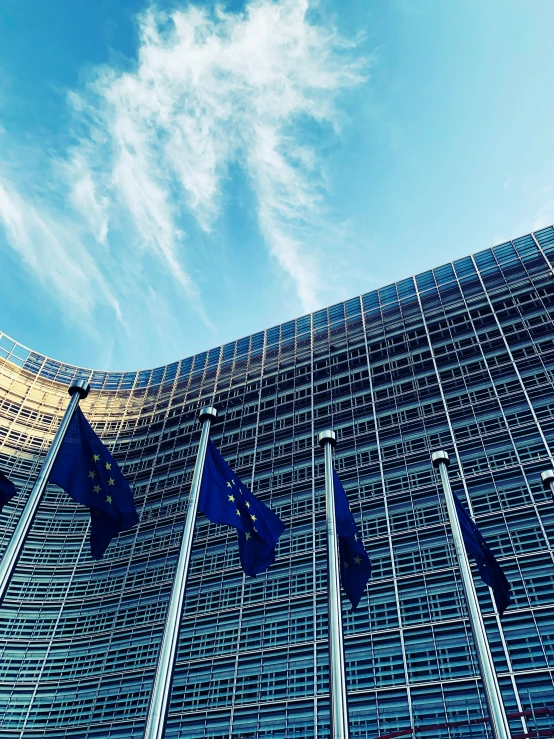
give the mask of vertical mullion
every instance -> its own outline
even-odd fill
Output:
[[[411,689],[404,638],[404,628],[400,603],[393,542],[386,489],[386,485],[376,406],[373,384],[372,371],[369,354],[369,346],[365,315],[362,304],[362,320],[364,340],[373,416],[379,467],[381,481],[389,550],[391,561],[391,566],[395,596],[400,641],[402,650],[402,656],[408,705],[410,727],[414,729],[414,720]],[[381,312],[381,320],[383,328],[383,336],[386,337],[386,331]],[[377,706],[380,704],[377,699]]]

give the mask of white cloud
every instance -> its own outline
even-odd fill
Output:
[[[23,138],[18,149],[11,133],[11,164],[0,162],[0,221],[7,241],[69,315],[93,328],[96,312],[106,321],[105,306],[135,336],[149,319],[151,332],[167,324],[163,308],[176,294],[185,298],[208,327],[199,288],[203,259],[194,240],[187,235],[192,229],[213,232],[227,200],[232,170],[239,165],[251,186],[261,238],[280,275],[286,276],[283,294],[291,283],[306,311],[318,306],[318,295],[329,274],[320,253],[327,250],[334,226],[325,213],[325,174],[321,144],[337,134],[340,116],[337,95],[362,81],[364,61],[357,58],[354,46],[321,20],[316,4],[305,0],[254,0],[239,13],[191,5],[166,15],[153,7],[139,19],[138,57],[124,69],[107,66],[94,70],[86,84],[66,93],[72,121],[64,149],[42,151],[35,175],[22,163],[36,158]],[[207,237],[200,240],[205,250],[218,242]]]
[[[308,0],[256,1],[247,6],[243,14],[191,7],[167,15],[152,9],[141,18],[138,64],[132,72],[103,69],[79,96],[71,96],[78,117],[88,122],[88,129],[71,155],[78,164],[73,184],[73,203],[89,221],[100,239],[107,234],[106,198],[127,210],[143,247],[156,254],[192,297],[199,297],[187,266],[186,250],[194,246],[179,244],[180,214],[191,213],[202,229],[209,233],[221,209],[222,193],[229,166],[238,162],[246,171],[257,199],[259,227],[272,255],[292,279],[305,310],[315,306],[318,287],[318,264],[308,231],[321,218],[320,203],[322,188],[316,148],[303,142],[305,130],[312,124],[337,126],[335,99],[340,90],[361,82],[361,64],[348,58],[352,47],[334,31],[310,21]]]
[[[89,324],[89,328],[93,329],[91,318],[94,307],[100,302],[111,307],[118,319],[122,320],[118,301],[112,294],[96,263],[82,243],[80,231],[76,224],[60,219],[59,212],[52,216],[47,205],[38,206],[21,195],[14,184],[4,177],[0,177],[0,222],[4,227],[8,243],[17,251],[27,266],[33,270],[45,287],[55,294],[65,306],[69,306],[78,320]]]
[[[76,152],[73,157],[65,165],[65,175],[71,184],[70,193],[70,199],[75,209],[83,215],[93,235],[99,243],[105,244],[108,236],[108,214],[109,200],[106,196],[98,197],[95,182],[83,156]]]

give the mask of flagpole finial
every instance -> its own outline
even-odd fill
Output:
[[[546,488],[550,487],[551,483],[554,483],[554,469],[549,469],[541,473],[541,480],[543,484]]]
[[[211,406],[207,406],[202,408],[199,412],[199,419],[202,421],[206,419],[214,420],[217,416],[217,411],[215,407]]]
[[[336,433],[332,430],[326,430],[319,433],[318,438],[319,443],[322,447],[330,443],[333,448],[336,444]]]
[[[436,468],[442,463],[444,463],[448,466],[450,462],[449,456],[447,452],[443,450],[432,453],[431,458],[433,466]]]
[[[87,380],[75,380],[71,385],[68,390],[69,395],[72,396],[77,393],[79,394],[81,400],[88,396],[90,389],[90,385]]]

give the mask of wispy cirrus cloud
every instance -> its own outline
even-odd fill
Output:
[[[361,83],[362,63],[351,58],[352,45],[332,30],[310,22],[308,0],[285,0],[275,3],[264,0],[249,4],[242,14],[226,13],[220,9],[211,11],[193,6],[169,15],[150,10],[141,19],[138,65],[132,72],[119,73],[104,68],[79,96],[71,96],[77,111],[89,115],[91,129],[75,148],[73,155],[78,162],[88,161],[95,185],[80,177],[84,213],[97,213],[99,200],[89,209],[91,189],[101,193],[102,202],[117,202],[126,207],[145,246],[157,252],[186,290],[194,291],[186,266],[186,252],[181,266],[175,235],[182,207],[192,213],[203,230],[210,231],[221,208],[222,190],[230,164],[238,162],[246,171],[258,202],[258,221],[267,245],[283,270],[292,278],[306,310],[315,304],[318,285],[318,268],[304,230],[321,216],[319,206],[323,191],[316,148],[304,143],[306,129],[311,123],[337,125],[336,96],[342,89]],[[104,171],[98,171],[98,161],[107,161]]]
[[[97,265],[82,241],[79,227],[73,222],[59,221],[59,213],[53,213],[50,206],[26,200],[18,191],[14,184],[2,177],[0,172],[0,222],[4,227],[8,241],[16,248],[25,264],[38,276],[40,281],[66,304],[77,309],[76,317],[80,320],[91,315],[98,300],[109,305],[119,320],[123,322],[119,303]]]
[[[357,56],[356,47],[317,15],[309,0],[254,0],[237,13],[192,4],[167,14],[152,7],[140,17],[137,62],[123,70],[109,65],[95,70],[86,84],[67,93],[73,124],[65,149],[56,153],[49,163],[57,187],[65,196],[63,216],[55,226],[56,203],[46,208],[19,180],[6,181],[0,191],[0,216],[12,247],[66,300],[74,300],[91,312],[100,298],[127,321],[130,281],[112,279],[114,263],[120,275],[132,263],[134,280],[157,292],[149,265],[154,264],[203,313],[197,273],[196,244],[185,235],[191,222],[208,236],[216,227],[225,204],[231,169],[240,166],[253,193],[261,241],[281,272],[292,283],[305,311],[316,307],[323,272],[316,242],[326,229],[324,170],[320,140],[339,129],[338,95],[363,81],[365,61]],[[66,267],[60,273],[52,256],[63,256]],[[30,219],[20,219],[22,209],[31,214]]]

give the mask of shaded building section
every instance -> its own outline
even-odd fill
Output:
[[[98,372],[62,364],[27,349],[0,333],[0,466],[20,490],[0,516],[0,554],[4,550],[68,401],[67,387],[74,378],[88,379],[93,389],[81,407],[122,468],[135,493],[141,524],[115,540],[99,563],[88,552],[88,512],[50,485],[0,612],[0,739],[142,739],[200,431],[198,409],[212,403],[220,411],[211,436],[237,475],[287,523],[274,564],[265,575],[245,579],[238,560],[234,531],[198,518],[166,739],[324,738],[329,736],[324,529],[323,457],[315,436],[328,427],[337,432],[336,465],[374,567],[368,588],[355,614],[344,612],[352,739],[372,739],[415,727],[418,738],[487,737],[486,712],[473,645],[431,452],[445,448],[452,458],[451,481],[461,500],[467,496],[473,515],[513,586],[513,602],[500,624],[488,591],[477,576],[476,585],[514,734],[552,727],[554,648],[554,509],[550,493],[541,487],[540,472],[552,466],[554,430],[554,228],[549,228],[168,366],[142,372]]]

